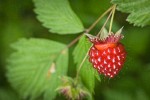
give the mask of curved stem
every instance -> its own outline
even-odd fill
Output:
[[[114,5],[112,6],[99,17],[89,28],[84,31],[87,33],[89,33],[96,25],[104,16],[114,8]]]
[[[78,80],[79,74],[81,69],[88,55],[88,52],[86,54],[84,58],[82,61],[77,71],[76,78]],[[88,50],[89,51],[89,50]]]
[[[111,34],[112,26],[114,17],[116,6],[115,4],[112,11],[112,15],[110,25],[109,30],[109,34]]]
[[[97,35],[97,36],[100,35],[103,29],[106,25],[111,16],[113,12],[114,11],[111,11],[104,24],[101,29]]]

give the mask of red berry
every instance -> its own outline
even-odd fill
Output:
[[[110,35],[104,40],[103,41],[96,38],[96,39],[90,41],[94,44],[93,45],[90,49],[89,52],[89,60],[93,65],[94,68],[97,69],[100,74],[103,74],[108,77],[112,78],[119,73],[119,72],[123,66],[124,63],[126,58],[126,52],[123,44],[118,41],[122,38],[122,35],[117,36],[112,33],[111,35]]]

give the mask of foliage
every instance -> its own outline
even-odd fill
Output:
[[[38,15],[38,19],[42,22],[45,27],[49,28],[50,31],[54,33],[64,34],[77,33],[82,32],[84,29],[82,24],[79,19],[75,14],[70,7],[68,0],[63,0],[63,2],[60,0],[34,0],[35,6],[36,7],[35,11]]]
[[[33,38],[28,40],[26,39],[22,39],[19,41],[13,44],[12,47],[14,49],[18,51],[14,53],[10,56],[8,63],[9,61],[9,64],[7,68],[8,71],[7,76],[9,81],[16,90],[25,98],[31,97],[31,99],[37,98],[40,95],[44,92],[44,94],[45,98],[49,98],[49,100],[54,98],[56,94],[55,90],[57,87],[61,82],[59,79],[59,77],[66,74],[67,70],[68,54],[67,49],[64,49],[66,46],[60,43],[43,39],[35,39]]]
[[[97,72],[93,69],[92,65],[88,60],[87,58],[82,66],[80,74],[81,74],[81,77],[84,83],[90,91],[91,93],[94,92],[95,82],[95,77],[97,74]],[[80,65],[84,58],[88,52],[89,49],[91,45],[89,41],[87,40],[85,36],[82,36],[78,44],[74,50],[73,55],[74,53],[74,59],[77,64],[77,68],[79,68]]]
[[[130,13],[127,19],[128,22],[132,23],[136,26],[143,26],[141,27],[148,25],[150,25],[150,9],[149,4],[150,6],[150,0],[112,0],[113,3],[117,4],[118,8],[118,10],[122,11],[123,12]]]

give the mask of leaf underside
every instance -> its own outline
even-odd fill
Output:
[[[117,4],[117,9],[121,11],[126,13],[130,13],[128,17],[127,16],[127,21],[134,24],[134,26],[139,26],[144,27],[142,26],[150,25],[150,5],[149,7],[150,3],[150,0],[112,0],[112,3]]]
[[[85,85],[89,90],[92,94],[94,92],[95,82],[95,76],[96,78],[98,77],[97,70],[96,72],[92,66],[92,65],[88,60],[88,58],[87,58],[84,63],[81,69],[80,73],[82,80]],[[75,64],[76,62],[77,64],[77,68],[79,67],[86,54],[91,46],[90,42],[86,40],[88,39],[84,36],[82,36],[81,39],[80,39],[78,44],[75,49],[73,53],[74,57]]]
[[[42,25],[49,29],[49,31],[53,33],[64,34],[70,34],[82,32],[84,29],[84,28],[81,22],[77,16],[73,11],[70,6],[68,0],[33,0],[35,5],[35,11],[37,15],[37,18],[44,24]]]
[[[49,98],[48,100],[53,100],[54,99],[56,95],[56,91],[55,90],[60,83],[59,76],[62,76],[66,74],[68,65],[67,66],[68,60],[68,53],[67,48],[62,54],[62,51],[66,46],[63,44],[56,42],[44,39],[37,39],[31,38],[33,39],[22,39],[12,45],[12,48],[17,51],[15,52],[10,56],[8,60],[7,71],[7,75],[8,79],[11,84],[18,92],[23,98],[29,98],[34,99],[38,97],[42,94],[44,94],[44,100],[47,100],[46,98],[50,97]]]

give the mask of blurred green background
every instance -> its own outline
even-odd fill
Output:
[[[150,25],[142,28],[138,27],[134,27],[134,26],[125,21],[128,15],[117,11],[113,27],[113,31],[115,31],[123,26],[124,26],[123,35],[124,33],[125,37],[122,41],[126,47],[128,54],[127,60],[123,69],[117,77],[113,79],[109,79],[102,77],[102,82],[96,82],[96,85],[94,97],[95,100],[150,100],[150,42]],[[79,35],[63,35],[62,39],[60,35],[53,34],[48,32],[48,29],[44,28],[41,24],[36,18],[36,14],[34,12],[34,5],[32,0],[0,0],[0,100],[20,100],[20,97],[15,90],[11,88],[11,86],[7,80],[5,76],[6,70],[6,60],[9,55],[12,51],[9,46],[12,43],[23,37],[29,38],[32,37],[41,38],[45,38],[53,40],[62,42],[67,44],[76,37]],[[111,6],[110,0],[69,0],[71,5],[73,9],[80,18],[86,28],[88,28],[98,17],[100,15]],[[93,30],[91,34],[95,34],[100,28],[106,18],[104,18],[97,27]],[[74,71],[76,68],[69,67],[68,75],[72,76],[76,75]],[[72,52],[74,48],[73,46],[70,50],[70,60],[69,65],[73,65]],[[60,100],[59,95],[57,100]]]

